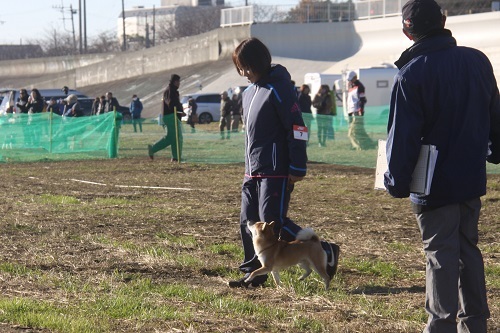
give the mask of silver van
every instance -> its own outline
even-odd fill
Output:
[[[221,98],[220,93],[201,93],[199,94],[184,95],[181,100],[184,109],[188,109],[188,102],[189,98],[193,98],[196,102],[198,107],[197,109],[198,119],[199,124],[208,124],[213,121],[220,121],[220,110]],[[182,118],[183,121],[187,121],[188,117],[186,116]]]

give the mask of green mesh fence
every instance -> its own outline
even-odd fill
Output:
[[[119,126],[121,119],[121,114],[115,122],[116,113],[111,113],[90,117],[64,117],[51,113],[38,113],[36,114],[8,114],[0,117],[0,136],[2,148],[0,152],[0,161],[6,162],[10,161],[17,162],[48,160],[58,160],[117,157],[118,151]]]
[[[335,164],[356,165],[367,167],[375,167],[377,151],[376,146],[378,139],[386,138],[387,115],[385,107],[371,110],[368,108],[364,117],[356,117],[352,123],[342,116],[315,116],[308,114],[303,115],[306,124],[309,128],[308,159],[312,162]],[[197,124],[193,133],[189,125],[182,123],[183,140],[182,161],[197,163],[235,163],[244,161],[244,144],[245,136],[241,122],[237,132],[231,132],[229,140],[221,138],[218,123],[204,124]],[[124,123],[120,131],[120,143],[119,156],[143,156],[147,158],[147,145],[155,143],[166,133],[155,119],[145,119],[142,123],[143,130],[140,134],[138,125],[135,133],[132,124]],[[328,130],[326,144],[320,147],[318,137],[318,126],[327,126]],[[171,147],[167,148],[155,154],[155,159],[171,159]]]
[[[4,141],[0,155],[0,161],[68,160],[66,159],[108,158],[112,157],[125,158],[131,157],[148,159],[147,144],[153,144],[165,135],[165,129],[158,124],[158,119],[143,119],[135,124],[135,130],[132,122],[123,122],[119,118],[115,123],[113,112],[105,115],[65,119],[54,115],[51,122],[48,114],[33,115],[33,122],[37,117],[42,124],[35,126],[38,130],[28,134],[21,117],[0,117],[0,131]],[[351,122],[343,116],[340,107],[337,116],[320,116],[304,114],[304,119],[309,128],[308,158],[310,162],[347,165],[375,168],[377,153],[376,147],[378,140],[386,138],[388,111],[387,107],[366,107],[365,117],[355,117]],[[245,134],[240,123],[238,131],[230,133],[230,139],[221,139],[218,123],[213,122],[209,124],[196,124],[194,133],[186,123],[182,123],[180,130],[183,136],[181,162],[190,163],[237,163],[244,162],[244,146]],[[155,161],[165,161],[171,158],[171,146],[155,154]],[[326,128],[327,130],[325,145],[320,146],[318,136],[319,127]],[[500,173],[500,167],[487,163],[488,173]],[[40,144],[36,147],[32,142],[24,140],[25,135],[28,138],[34,135]]]

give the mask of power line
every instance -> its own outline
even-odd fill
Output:
[[[72,4],[71,3],[68,10],[68,8],[64,6],[63,1],[61,1],[61,5],[60,6],[54,5],[51,7],[61,12],[63,23],[64,30],[73,34],[73,45],[74,51],[76,54],[76,39],[74,23],[74,15],[77,14],[77,10],[72,8]],[[71,17],[72,30],[70,32],[66,27],[66,20],[69,20],[65,16],[66,11],[70,13]]]

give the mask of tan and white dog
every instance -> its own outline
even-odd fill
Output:
[[[318,237],[311,228],[307,228],[303,229],[298,233],[295,241],[289,242],[277,239],[273,230],[274,222],[258,222],[247,224],[252,234],[254,248],[262,267],[252,272],[244,282],[248,284],[257,276],[271,273],[277,286],[280,286],[280,278],[279,271],[297,264],[303,268],[306,272],[299,278],[302,280],[309,276],[313,269],[322,277],[326,289],[329,289],[330,277],[326,271],[327,261],[327,256],[321,245],[320,241]]]

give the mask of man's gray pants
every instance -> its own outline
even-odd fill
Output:
[[[487,333],[486,321],[490,314],[487,304],[483,258],[478,246],[478,220],[482,202],[478,198],[469,201],[453,204],[416,214],[417,221],[421,232],[426,259],[426,307],[429,317],[424,333]]]

